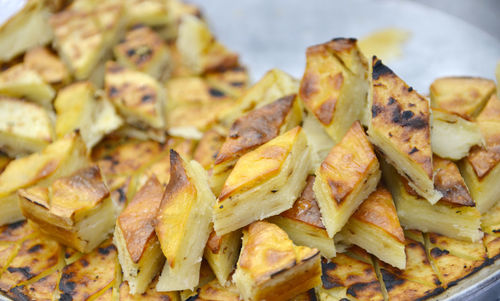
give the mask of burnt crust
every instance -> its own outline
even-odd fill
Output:
[[[126,244],[127,249],[131,258],[134,263],[138,263],[147,247],[147,246],[156,236],[154,230],[154,221],[163,196],[163,187],[153,174],[140,190],[136,193],[134,197],[118,218],[117,222],[123,234]]]
[[[389,68],[382,63],[379,59],[373,56],[373,71],[372,75],[373,83],[373,101],[371,110],[372,114],[371,126],[376,129],[379,135],[383,135],[401,152],[406,155],[414,162],[420,166],[431,180],[433,176],[432,163],[432,154],[430,140],[430,107],[428,101],[422,96],[412,89]]]
[[[216,157],[214,164],[219,164],[237,158],[256,147],[269,141],[279,135],[280,128],[283,124],[292,109],[296,95],[292,94],[281,98],[269,104],[254,110],[236,120],[233,124],[225,141]]]
[[[434,178],[436,190],[440,191],[443,196],[438,202],[444,202],[453,205],[475,207],[475,203],[471,196],[463,178],[462,177],[458,168],[452,161],[440,158],[434,155],[433,162],[434,169],[436,173]]]
[[[281,216],[299,221],[314,226],[318,228],[325,229],[325,227],[322,222],[320,210],[313,189],[314,182],[316,177],[310,174],[306,180],[306,186],[300,196],[295,202],[292,208],[282,213],[281,212]]]

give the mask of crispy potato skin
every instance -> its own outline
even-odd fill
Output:
[[[347,198],[364,174],[368,172],[373,164],[379,164],[372,146],[368,140],[359,122],[355,122],[351,128],[344,137],[340,143],[333,147],[327,157],[322,163],[319,168],[319,174],[328,182],[333,200],[335,200],[337,206],[341,206]]]
[[[154,222],[163,196],[164,190],[157,178],[153,175],[137,193],[129,204],[117,219],[117,224],[121,229],[125,239],[128,251],[133,262],[138,263],[147,247],[148,243],[156,237],[154,230]]]
[[[398,219],[396,209],[390,192],[384,186],[379,186],[360,206],[351,217],[363,222],[371,224],[383,230],[401,243],[405,242],[404,234]]]
[[[322,222],[320,210],[318,205],[316,199],[313,189],[314,182],[316,177],[310,174],[306,180],[307,184],[300,197],[295,202],[292,208],[280,214],[281,216],[305,223],[318,228],[325,229],[325,227]]]
[[[295,99],[295,95],[293,94],[281,98],[272,103],[255,110],[241,117],[234,122],[225,141],[220,150],[215,160],[215,165],[238,158],[243,154],[254,148],[267,142],[278,135],[281,127],[293,106]]]

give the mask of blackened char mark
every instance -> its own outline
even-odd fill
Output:
[[[35,276],[35,275],[31,273],[31,271],[30,267],[26,266],[27,267],[8,267],[7,270],[11,273],[21,273],[26,279],[30,279]]]
[[[374,118],[383,111],[383,107],[382,106],[374,105],[372,107],[372,118]]]
[[[422,129],[427,127],[428,123],[421,117],[417,117],[413,112],[408,110],[402,111],[401,112],[401,108],[398,104],[398,106],[395,106],[392,112],[391,121],[394,123],[399,125],[403,127],[409,127],[417,130]]]
[[[372,286],[376,286],[378,283],[378,281],[372,281],[374,282],[362,283],[356,283],[350,286],[347,290],[347,294],[352,296],[356,298],[357,297],[357,293],[360,292],[365,291],[368,287]]]
[[[337,268],[336,264],[332,262],[327,262],[324,258],[321,263],[322,267],[322,273],[321,278],[323,287],[326,289],[331,289],[335,287],[339,287],[343,285],[339,283],[334,279],[328,275],[328,272]]]
[[[378,60],[375,56],[374,59],[375,62],[373,66],[372,75],[372,79],[374,80],[378,80],[380,76],[389,75],[391,75],[395,73],[389,68],[383,64],[382,64],[381,60]]]
[[[401,285],[405,283],[405,280],[400,278],[393,274],[389,272],[384,269],[380,269],[381,274],[386,288],[388,292],[392,290],[396,287]]]
[[[448,255],[449,253],[449,251],[447,250],[442,250],[436,247],[434,247],[430,252],[431,255],[435,258],[436,258],[440,257],[444,255]]]

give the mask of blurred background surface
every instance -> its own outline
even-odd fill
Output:
[[[410,33],[409,38],[402,46],[400,56],[385,62],[398,74],[425,95],[432,80],[439,76],[454,75],[466,75],[493,78],[496,64],[500,59],[500,0],[433,0],[358,0],[342,1],[320,0],[238,0],[190,0],[202,6],[209,22],[220,40],[239,53],[251,72],[254,81],[272,67],[278,67],[298,77],[302,75],[305,62],[305,50],[307,46],[324,42],[335,37],[350,37],[363,38],[379,30],[390,28]]]

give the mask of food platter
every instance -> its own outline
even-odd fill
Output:
[[[251,67],[250,72],[253,79],[259,78],[272,66],[276,66],[296,76],[301,76],[305,63],[304,49],[310,45],[338,36],[364,37],[377,30],[393,27],[411,31],[411,38],[403,45],[403,54],[390,63],[419,90],[425,93],[433,78],[455,74],[492,77],[495,65],[500,59],[500,42],[492,36],[476,27],[458,18],[414,2],[385,0],[379,1],[358,0],[352,1],[339,1],[317,0],[310,1],[292,0],[285,3],[278,0],[253,0],[245,1],[213,0],[209,2],[194,0],[206,12],[210,24],[219,38],[232,48],[241,53],[242,60]],[[435,298],[435,300],[494,300],[500,296],[500,268],[497,264],[481,271]]]
[[[0,29],[0,46],[7,50],[0,75],[1,131],[18,136],[0,141],[0,257],[0,292],[17,300],[37,297],[104,300],[137,298],[131,294],[176,300],[211,300],[219,294],[228,300],[256,299],[333,300],[346,298],[459,300],[471,298],[488,300],[499,297],[500,207],[493,196],[500,173],[497,145],[500,107],[492,78],[500,52],[500,43],[491,36],[458,19],[411,2],[381,1],[292,1],[285,6],[282,1],[195,1],[191,5],[176,1],[141,0],[117,1],[77,0],[65,8],[60,0],[29,0],[30,6]],[[19,28],[29,28],[32,35],[44,25],[38,44],[52,42],[48,47],[31,48],[37,42],[24,38],[10,50],[8,41]],[[5,7],[0,22],[15,14],[24,2],[0,2]],[[38,121],[36,136],[32,138],[21,114]],[[463,104],[446,107],[458,97]],[[482,155],[492,159],[483,164]],[[500,63],[495,74],[500,79]]]

